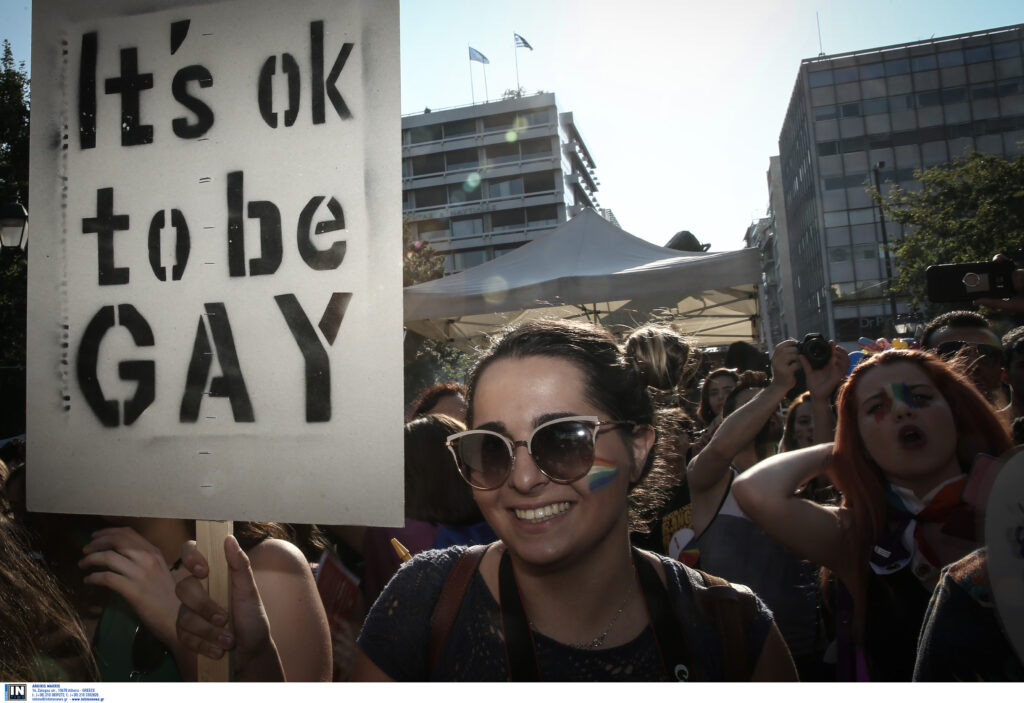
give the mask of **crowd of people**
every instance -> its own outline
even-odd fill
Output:
[[[859,363],[827,339],[814,356],[794,340],[780,341],[768,355],[743,353],[744,367],[709,367],[697,344],[666,326],[646,325],[619,339],[603,328],[580,322],[534,320],[506,330],[479,356],[468,378],[428,388],[411,404],[405,427],[405,524],[395,528],[238,522],[223,546],[233,592],[229,609],[213,601],[201,583],[210,568],[186,520],[33,514],[24,509],[25,456],[17,441],[0,448],[0,639],[4,646],[0,677],[9,680],[195,681],[198,657],[221,658],[230,650],[235,681],[448,681],[469,680],[796,681],[1024,680],[1024,665],[1008,634],[992,591],[984,539],[985,477],[1024,440],[1024,326],[1000,335],[986,317],[966,309],[937,316],[910,344],[877,340]],[[326,599],[316,580],[329,556],[359,587],[354,602],[342,612]],[[1018,298],[977,302],[1024,314],[1024,270],[1017,270]]]

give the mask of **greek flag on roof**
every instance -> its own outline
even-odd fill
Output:
[[[518,33],[514,33],[515,43],[516,47],[526,48],[532,51],[533,47],[520,35]]]
[[[483,64],[489,64],[489,59],[479,51],[469,46],[469,57],[470,61],[477,61]]]

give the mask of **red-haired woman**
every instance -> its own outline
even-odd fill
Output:
[[[838,578],[836,598],[839,657],[838,675],[841,679],[910,680],[913,669],[917,637],[928,598],[942,567],[980,546],[971,507],[960,500],[973,463],[979,453],[999,456],[1013,446],[1005,425],[965,376],[928,352],[895,349],[870,358],[856,368],[839,394],[836,442],[780,454],[756,465],[735,480],[733,491],[738,503],[766,532],[802,556],[823,566],[823,585],[832,573]],[[816,476],[825,474],[844,495],[839,507],[820,505],[796,496],[796,490]]]

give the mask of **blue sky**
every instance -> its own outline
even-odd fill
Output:
[[[1018,0],[800,0],[708,3],[676,0],[517,0],[513,3],[460,0],[401,0],[402,113],[462,105],[485,98],[483,65],[467,62],[469,44],[491,60],[486,69],[487,96],[494,99],[516,84],[513,31],[525,37],[535,50],[518,50],[519,82],[529,91],[555,92],[561,110],[571,110],[598,166],[600,204],[613,210],[626,231],[662,245],[677,231],[688,228],[715,250],[739,249],[747,224],[766,213],[767,201],[766,173],[769,157],[778,152],[778,137],[801,60],[819,54],[818,14],[822,48],[830,54],[1024,23],[1024,5]],[[0,38],[10,38],[17,59],[28,61],[31,36],[31,1],[0,0]]]

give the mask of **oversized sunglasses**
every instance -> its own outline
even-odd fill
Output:
[[[578,480],[587,474],[593,466],[596,440],[598,433],[619,425],[636,426],[635,422],[602,420],[592,416],[571,416],[551,420],[536,427],[527,440],[513,440],[497,432],[489,430],[471,430],[447,436],[446,445],[453,454],[460,474],[472,487],[482,490],[495,490],[505,483],[515,464],[515,449],[519,446],[525,447],[539,470],[553,482],[565,484]]]
[[[1003,350],[995,346],[983,343],[974,344],[956,340],[940,343],[936,348],[937,353],[941,356],[948,359],[956,355],[962,350],[966,348],[970,348],[975,350],[977,355],[991,361],[1002,362]]]

